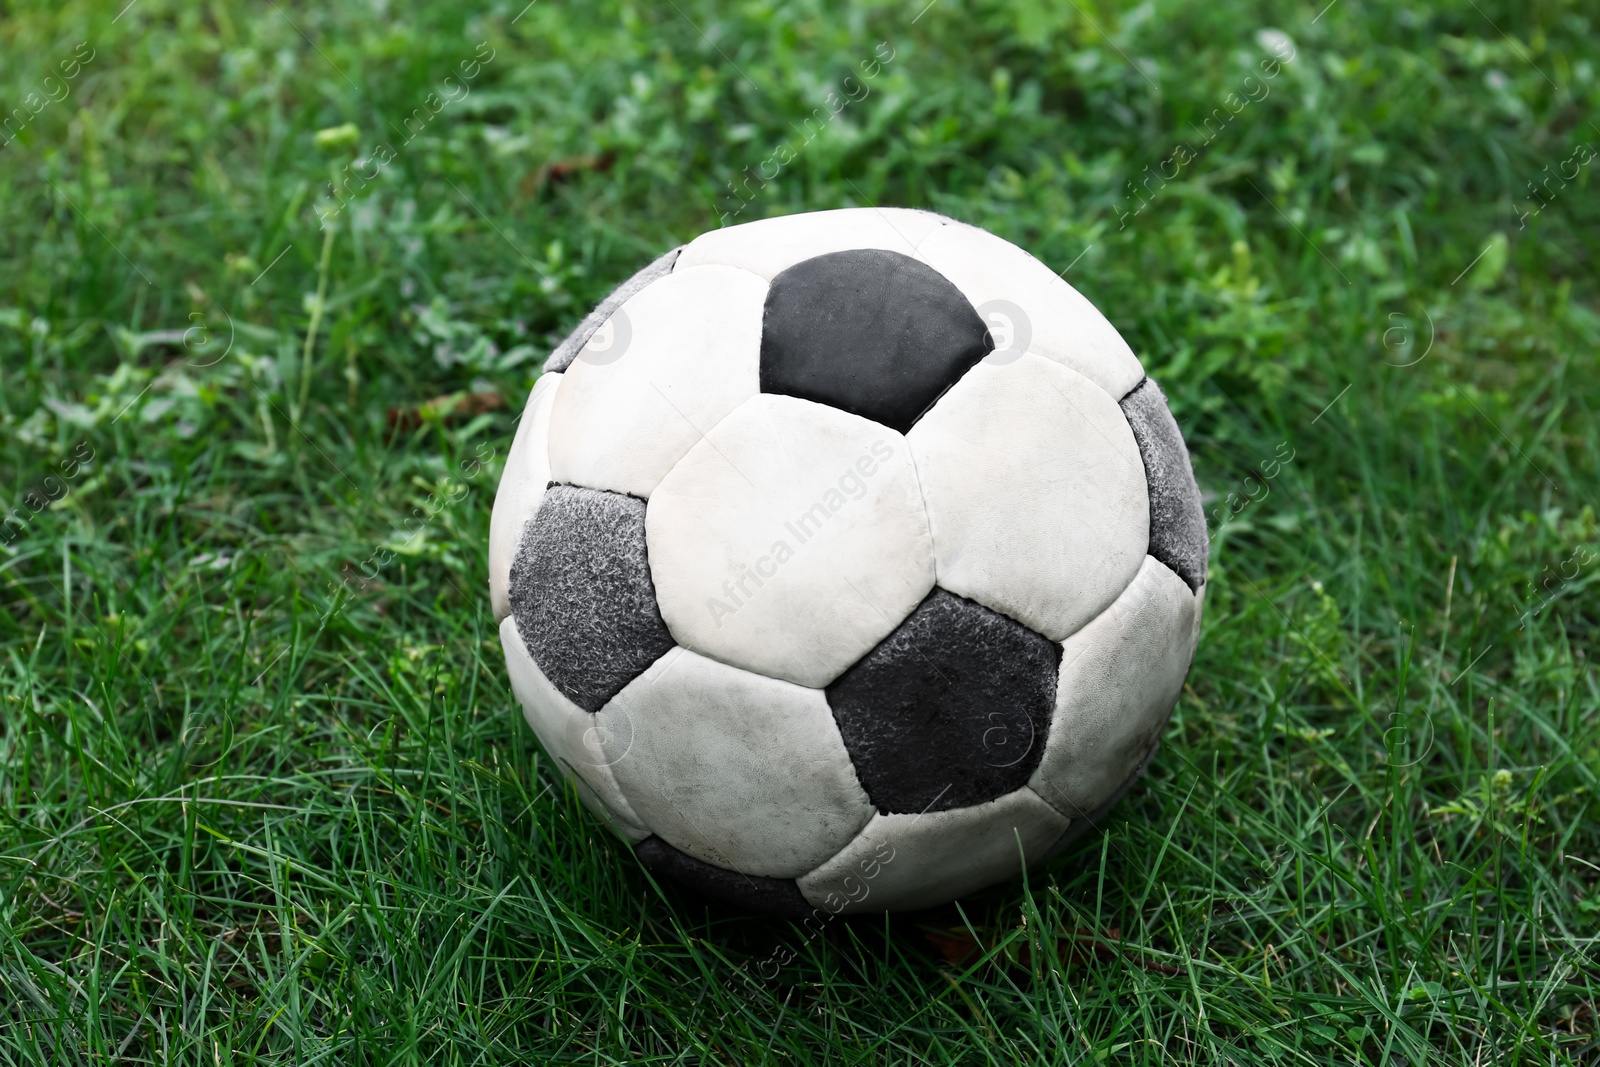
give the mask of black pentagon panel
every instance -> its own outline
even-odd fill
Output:
[[[893,251],[860,249],[823,254],[801,262],[776,275],[766,298],[760,356],[761,391],[789,395],[833,406],[905,432],[937,398],[994,347],[983,321],[961,292],[948,279],[924,263]]]
[[[873,804],[884,814],[954,809],[993,800],[1025,785],[1041,759],[1054,704],[1061,648],[1021,623],[938,587],[894,632],[826,689],[826,695],[859,779]]]
[[[800,891],[795,880],[743,874],[711,864],[682,852],[655,835],[635,845],[635,854],[652,873],[672,880],[712,900],[753,911],[792,917],[802,916],[813,910]]]
[[[595,333],[622,304],[654,281],[670,273],[682,249],[682,245],[662,255],[631,277],[600,302],[545,360],[544,371],[555,372],[566,370]]]
[[[512,565],[509,584],[512,612],[532,658],[553,685],[581,708],[593,712],[675,645],[659,612],[647,559],[645,535],[645,501],[621,494],[567,485],[551,485],[527,528]]]
[[[1195,592],[1206,580],[1209,547],[1206,523],[1201,498],[1185,443],[1158,384],[1146,377],[1119,402],[1137,442],[1146,474],[1149,503],[1149,554],[1172,569]]]

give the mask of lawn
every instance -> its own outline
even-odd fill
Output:
[[[1578,0],[1294,3],[1067,0],[743,3],[489,0],[488,4],[18,0],[0,15],[0,901],[0,1064],[298,1064],[1551,1064],[1600,1062],[1600,596],[1600,205],[1592,189],[1600,134],[1600,11]],[[1171,398],[1206,496],[1213,552],[1201,648],[1152,772],[1096,834],[1028,877],[932,913],[798,925],[724,911],[652,879],[561,782],[514,707],[486,592],[489,508],[517,414],[549,348],[609,289],[660,251],[720,224],[852,204],[926,207],[992,229],[1060,270],[1114,322]]]

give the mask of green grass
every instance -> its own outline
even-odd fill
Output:
[[[1600,626],[1600,392],[1593,145],[1598,145],[1595,7],[1561,0],[1311,4],[975,2],[738,4],[413,4],[23,3],[0,11],[0,105],[15,119],[0,153],[0,472],[8,514],[0,575],[0,1064],[1042,1063],[1591,1063],[1600,1060],[1600,693],[1593,658]],[[722,911],[652,881],[561,784],[514,709],[484,591],[488,513],[515,414],[552,341],[637,264],[719,220],[870,203],[929,207],[993,229],[1059,268],[1109,315],[1172,397],[1213,511],[1213,552],[1202,647],[1152,774],[1072,856],[934,915],[833,921],[820,932]],[[764,189],[728,185],[786,144],[794,156]],[[390,159],[328,197],[329,176],[387,143]],[[1267,28],[1289,35],[1295,59],[1262,81]],[[465,98],[443,79],[487,47]],[[467,393],[504,399],[457,413],[432,398]],[[828,92],[867,93],[821,125]],[[84,41],[74,78],[46,84]]]

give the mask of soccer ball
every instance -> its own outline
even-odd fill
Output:
[[[1094,826],[1147,766],[1186,677],[1197,639],[1209,544],[1188,453],[1162,393],[1108,320],[1047,266],[989,232],[925,211],[856,208],[788,216],[711,231],[656,260],[605,299],[549,357],[521,418],[495,502],[490,535],[490,590],[513,688],[529,723],[587,804],[653,870],[734,905],[780,913],[910,910],[936,905],[1008,878]]]

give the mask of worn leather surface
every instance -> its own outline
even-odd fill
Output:
[[[680,851],[658,837],[649,837],[635,846],[635,855],[654,873],[681,884],[711,899],[748,910],[797,918],[810,913],[813,907],[801,893],[794,879],[781,879],[741,873],[707,863]]]
[[[877,814],[854,840],[835,857],[798,880],[799,889],[810,902],[829,911],[845,913],[916,910],[941,904],[1007,879],[1048,850],[1067,828],[1068,820],[1025,787],[1003,797],[971,807],[920,814]]]
[[[934,567],[926,517],[906,439],[886,427],[838,409],[790,397],[760,393],[707,434],[658,486],[645,519],[651,569],[663,617],[679,644],[723,662],[816,689],[829,683],[892,631],[932,589]]]
[[[546,373],[565,371],[589,342],[596,332],[624,302],[658,279],[670,274],[682,250],[681,246],[671,250],[656,259],[620,285],[597,305],[545,360],[544,369]]]
[[[735,668],[678,647],[627,686],[597,714],[613,774],[638,815],[663,839],[696,858],[730,869],[769,876],[793,877],[812,869],[851,840],[873,813],[822,692]]]
[[[828,701],[858,775],[878,812],[947,811],[995,799],[1024,786],[1041,759],[1053,709],[1060,648],[1013,620],[942,589],[936,589],[902,625],[826,690]]]
[[[760,354],[761,390],[823,403],[906,432],[918,417],[991,348],[984,323],[955,286],[927,265],[901,253],[876,249],[854,249],[829,253],[804,260],[775,277],[766,296]]]
[[[1147,552],[1149,515],[1144,471],[1136,441],[1116,403],[1089,379],[1041,356],[1027,355],[1003,364],[979,363],[907,434],[916,462],[934,540],[939,585],[1001,612],[1059,642],[1109,605],[1135,575]]]
[[[1158,740],[1184,683],[1193,653],[1198,599],[1177,574],[1155,558],[1148,556],[1138,575],[1114,604],[1064,643],[1054,719],[1041,761],[1029,784],[1048,802],[1070,818],[1096,811],[1127,780]]]
[[[552,480],[648,498],[668,471],[725,416],[758,390],[758,360],[766,282],[748,272],[729,267],[706,266],[673,273],[651,284],[615,312],[604,352],[585,351],[569,368],[551,414],[550,465]]]
[[[928,211],[898,208],[849,208],[776,217],[715,229],[697,237],[684,248],[677,270],[708,263],[740,267],[769,280],[785,269],[814,256],[845,249],[882,249],[912,256],[926,237],[952,221]]]
[[[1137,441],[1145,471],[1149,497],[1149,554],[1172,568],[1194,590],[1198,590],[1206,578],[1209,549],[1207,528],[1201,498],[1185,443],[1158,384],[1147,377],[1119,403]]]
[[[1026,332],[1030,338],[1025,350],[1063,365],[1091,380],[1115,400],[1122,398],[1144,375],[1138,358],[1105,316],[1052,269],[1012,243],[976,227],[955,223],[931,233],[918,247],[918,256],[945,276],[979,309],[1001,302],[1003,319],[1023,319],[1009,324],[1011,332]]]
[[[527,527],[511,571],[510,596],[513,615],[536,663],[558,691],[586,711],[595,711],[672,647],[673,641],[658,610],[645,549],[645,501],[624,495],[565,485],[550,486],[533,521]]]
[[[526,719],[548,753],[578,785],[578,791],[585,804],[616,833],[631,842],[642,840],[650,833],[617,786],[595,732],[595,718],[559,693],[534,663],[512,616],[500,623],[500,636],[512,687]]]
[[[548,446],[550,411],[563,375],[546,372],[537,379],[520,420],[504,465],[491,516],[488,559],[492,610],[498,623],[510,613],[510,572],[524,529],[537,510],[549,481]]]

